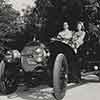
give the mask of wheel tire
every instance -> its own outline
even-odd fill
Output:
[[[66,59],[64,55],[64,54],[61,53],[57,55],[55,60],[53,72],[53,83],[54,91],[54,95],[57,100],[61,100],[65,95],[67,82],[68,80],[67,81],[68,77],[68,64]]]
[[[9,71],[8,68],[6,68],[6,64],[4,64],[5,66],[3,69],[3,72],[0,78],[0,90],[2,94],[9,94],[15,91],[17,88],[16,80],[14,76],[15,73]]]

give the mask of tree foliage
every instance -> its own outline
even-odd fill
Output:
[[[6,1],[8,0],[4,1],[6,0],[0,0],[0,37],[5,37],[7,35],[13,34],[12,35],[15,33],[16,33],[17,29],[16,31],[17,28],[15,27],[19,27],[17,25],[16,26],[14,22],[19,15],[19,14],[16,10],[11,7],[13,6]]]
[[[11,48],[15,48],[21,50],[22,46],[23,48],[24,42],[23,42],[24,40],[23,36],[23,31],[22,31],[24,28],[25,23],[24,23],[23,19],[20,15],[18,11],[15,10],[9,2],[9,0],[0,0],[0,44],[4,43],[2,44],[4,45],[6,44],[4,44],[6,40],[7,44],[7,46],[9,46]]]
[[[32,39],[33,36],[36,35],[38,36],[40,40],[44,41],[48,41],[50,37],[55,36],[56,36],[58,32],[62,30],[62,26],[64,21],[67,21],[69,23],[70,27],[71,30],[75,30],[76,26],[78,21],[82,21],[86,23],[87,25],[87,22],[92,22],[93,20],[96,21],[95,18],[97,19],[98,15],[98,12],[100,12],[100,6],[96,6],[100,4],[100,2],[98,2],[98,0],[36,0],[36,7],[31,8],[30,13],[26,12],[25,14],[27,21],[26,30],[27,36]],[[95,9],[97,10],[93,10],[94,9]],[[93,2],[95,1],[95,3]],[[97,14],[96,12],[97,11]]]

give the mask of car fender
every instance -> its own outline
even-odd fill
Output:
[[[57,54],[62,53],[64,54],[68,61],[68,65],[69,63],[71,66],[72,62],[75,62],[76,58],[75,60],[76,56],[74,50],[68,45],[65,44],[61,42],[56,41],[48,45],[48,47],[50,51],[50,62],[49,60],[50,65],[53,64],[54,61]]]

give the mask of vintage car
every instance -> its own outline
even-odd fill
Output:
[[[32,73],[32,77],[30,78],[33,78],[32,82],[37,76],[41,76],[44,74],[42,73],[47,73],[47,76],[44,77],[44,79],[48,79],[48,82],[51,87],[53,87],[54,93],[54,95],[57,100],[61,100],[64,96],[65,95],[66,87],[68,82],[75,82],[74,78],[78,76],[78,74],[76,70],[80,71],[81,75],[95,74],[96,75],[100,78],[100,55],[99,53],[100,49],[100,45],[98,40],[97,37],[93,36],[94,37],[89,37],[81,47],[79,48],[76,55],[75,52],[72,47],[62,42],[64,40],[60,40],[56,38],[52,39],[51,40],[49,43],[41,43],[39,40],[30,42],[25,45],[21,52],[18,52],[20,51],[14,49],[6,50],[7,51],[1,54],[4,54],[1,60],[0,67],[0,91],[5,94],[11,93],[12,92],[16,90],[20,79],[25,79],[26,76],[24,75],[27,73]]]
[[[57,46],[54,41],[48,44],[46,44],[46,45],[38,41],[33,41],[26,44],[26,45],[20,53],[18,50],[13,49],[9,49],[5,50],[4,48],[4,52],[1,53],[2,56],[0,66],[0,89],[1,93],[6,94],[8,94],[14,92],[17,88],[19,83],[25,81],[23,81],[26,76],[24,75],[27,73],[32,73],[32,78],[36,78],[38,77],[41,72],[48,73],[48,76],[44,77],[44,79],[48,79],[49,85],[53,87],[54,89],[54,94],[57,99],[60,100],[64,97],[66,88],[68,68],[68,63],[64,53],[59,49],[62,49],[61,47],[59,48],[59,46],[63,43],[59,42]],[[67,47],[66,45],[66,47],[69,52],[72,50],[69,46]],[[42,74],[40,75],[41,77],[42,75]],[[68,58],[70,58],[71,56]],[[65,44],[64,45],[65,47]],[[58,47],[55,47],[56,46]]]

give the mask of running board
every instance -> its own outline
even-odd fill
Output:
[[[96,71],[88,72],[81,72],[81,75],[84,76],[96,74],[100,73],[100,70]]]

